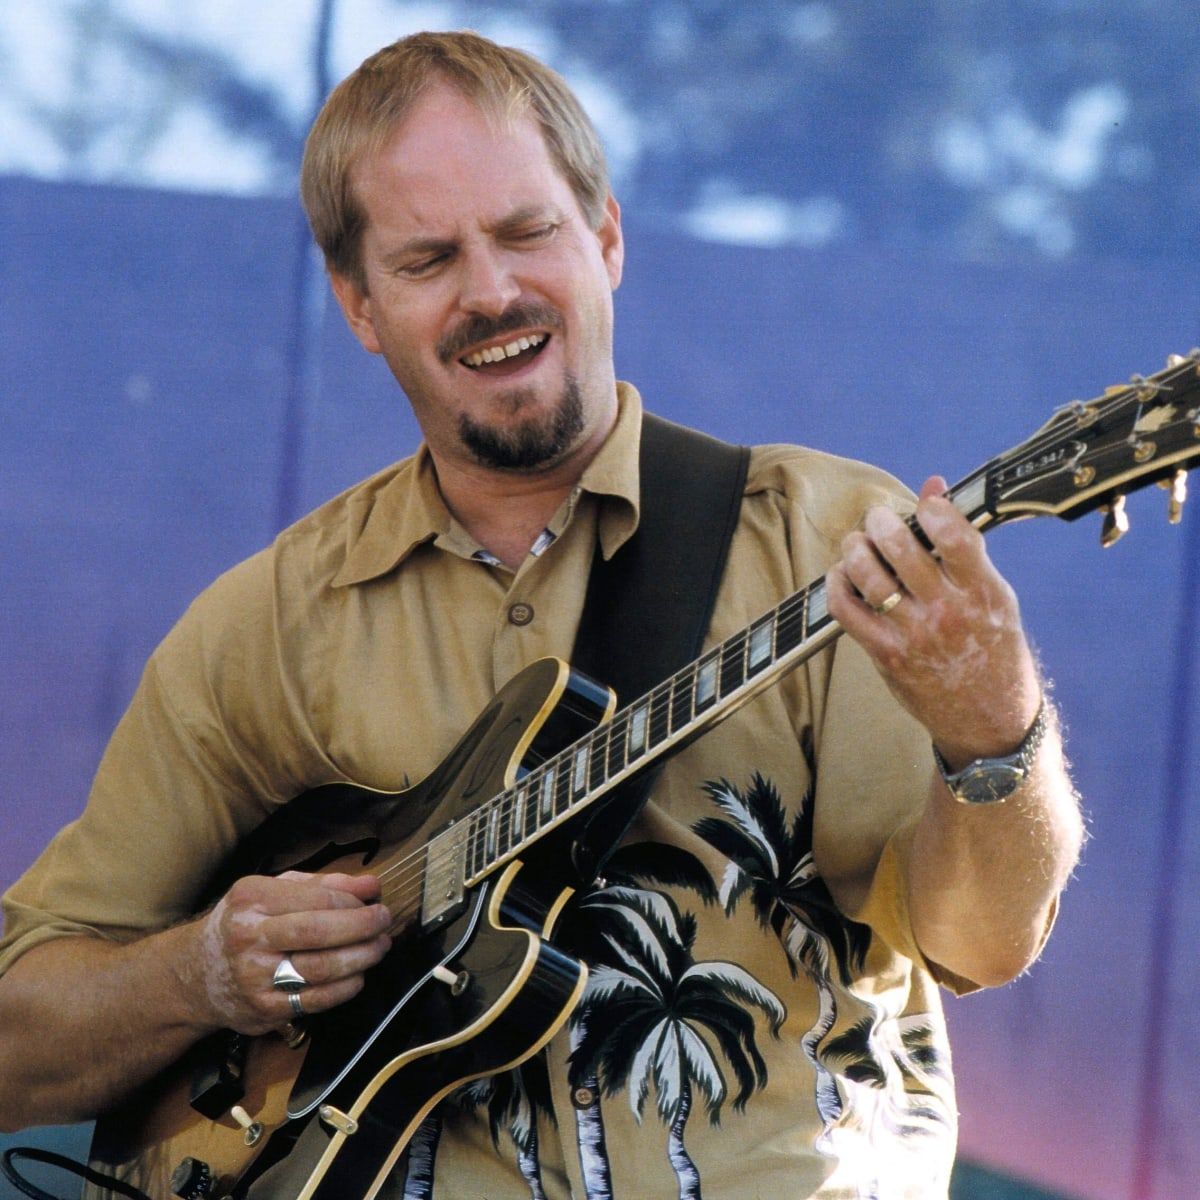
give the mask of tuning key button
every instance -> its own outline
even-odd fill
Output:
[[[1104,506],[1105,518],[1102,526],[1101,543],[1104,548],[1109,548],[1129,531],[1129,519],[1125,509],[1125,495],[1117,495],[1109,505]]]
[[[1169,491],[1168,508],[1168,519],[1171,524],[1179,524],[1182,517],[1183,506],[1187,499],[1187,472],[1181,469],[1176,471],[1170,480],[1160,480],[1159,486]]]

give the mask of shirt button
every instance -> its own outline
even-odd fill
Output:
[[[588,1108],[592,1106],[596,1103],[597,1097],[595,1090],[586,1086],[580,1086],[573,1090],[571,1096],[572,1102],[575,1107],[582,1109]]]
[[[529,624],[534,616],[534,609],[530,604],[522,602],[512,604],[508,610],[508,621],[515,626],[524,626]]]

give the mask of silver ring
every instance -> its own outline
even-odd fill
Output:
[[[308,980],[304,978],[296,968],[289,957],[284,956],[276,967],[272,979],[272,986],[277,990],[295,994],[310,985]]]
[[[878,604],[873,606],[873,611],[878,615],[885,615],[891,612],[903,599],[903,594],[901,590],[896,590]]]
[[[298,991],[290,991],[288,994],[288,999],[291,1010],[295,1018],[300,1019],[307,1015],[303,1007],[301,995]]]

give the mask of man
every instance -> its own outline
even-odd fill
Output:
[[[204,1036],[223,1028],[259,1035],[346,1002],[390,949],[390,917],[373,878],[335,873],[245,877],[198,917],[192,915],[219,861],[273,810],[314,785],[345,780],[393,791],[429,773],[493,693],[523,666],[547,653],[569,658],[595,548],[611,556],[637,528],[639,396],[613,377],[611,308],[625,247],[592,127],[561,80],[535,61],[470,34],[422,34],[379,52],[337,89],[312,130],[302,177],[303,200],[347,321],[366,349],[384,357],[415,411],[426,439],[420,453],[325,505],[205,592],[157,651],[99,769],[89,807],[6,897],[7,930],[0,951],[0,1125],[84,1119],[115,1107]],[[546,1047],[545,1088],[484,1084],[435,1110],[382,1194],[412,1193],[429,1172],[442,1196],[664,1196],[944,1196],[953,1152],[955,1112],[937,983],[960,992],[1013,979],[1038,955],[1081,840],[1081,820],[1015,598],[936,478],[925,484],[915,511],[932,554],[899,516],[912,502],[880,472],[791,447],[755,449],[710,631],[710,644],[752,622],[764,607],[825,573],[828,609],[848,634],[669,763],[628,842],[685,854],[699,873],[656,871],[652,851],[579,905],[602,936],[579,1017]],[[995,803],[963,803],[946,784],[973,761],[1017,754],[1027,773]]]

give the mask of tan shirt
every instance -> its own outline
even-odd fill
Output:
[[[683,848],[708,871],[716,903],[690,887],[641,878],[593,906],[620,948],[594,970],[583,1018],[548,1048],[551,1112],[536,1104],[532,1123],[515,1108],[493,1148],[486,1103],[465,1114],[455,1107],[432,1122],[438,1195],[524,1198],[536,1193],[521,1172],[536,1172],[548,1197],[600,1195],[607,1172],[614,1197],[675,1197],[692,1170],[707,1194],[720,1197],[932,1197],[945,1195],[955,1139],[955,1106],[936,980],[913,942],[903,898],[909,838],[928,792],[931,756],[926,734],[898,709],[862,652],[841,638],[670,762],[631,838]],[[547,654],[569,659],[596,539],[608,556],[637,528],[640,398],[624,384],[616,429],[550,525],[555,541],[513,573],[473,558],[479,548],[446,511],[425,449],[327,503],[202,593],[151,658],[136,696],[103,757],[85,815],[62,831],[6,897],[0,969],[45,939],[80,933],[128,941],[188,916],[219,860],[272,810],[313,785],[344,780],[395,791],[429,773],[495,691],[524,666]],[[836,559],[841,538],[873,503],[912,504],[895,482],[875,469],[798,447],[756,447],[708,642],[716,644],[825,571]],[[577,1108],[592,1092],[567,1083],[570,1043],[583,1041],[603,1099]],[[637,999],[635,1019],[601,1045],[605,1002]],[[646,953],[663,972],[668,949],[676,979],[640,975],[632,956]]]

